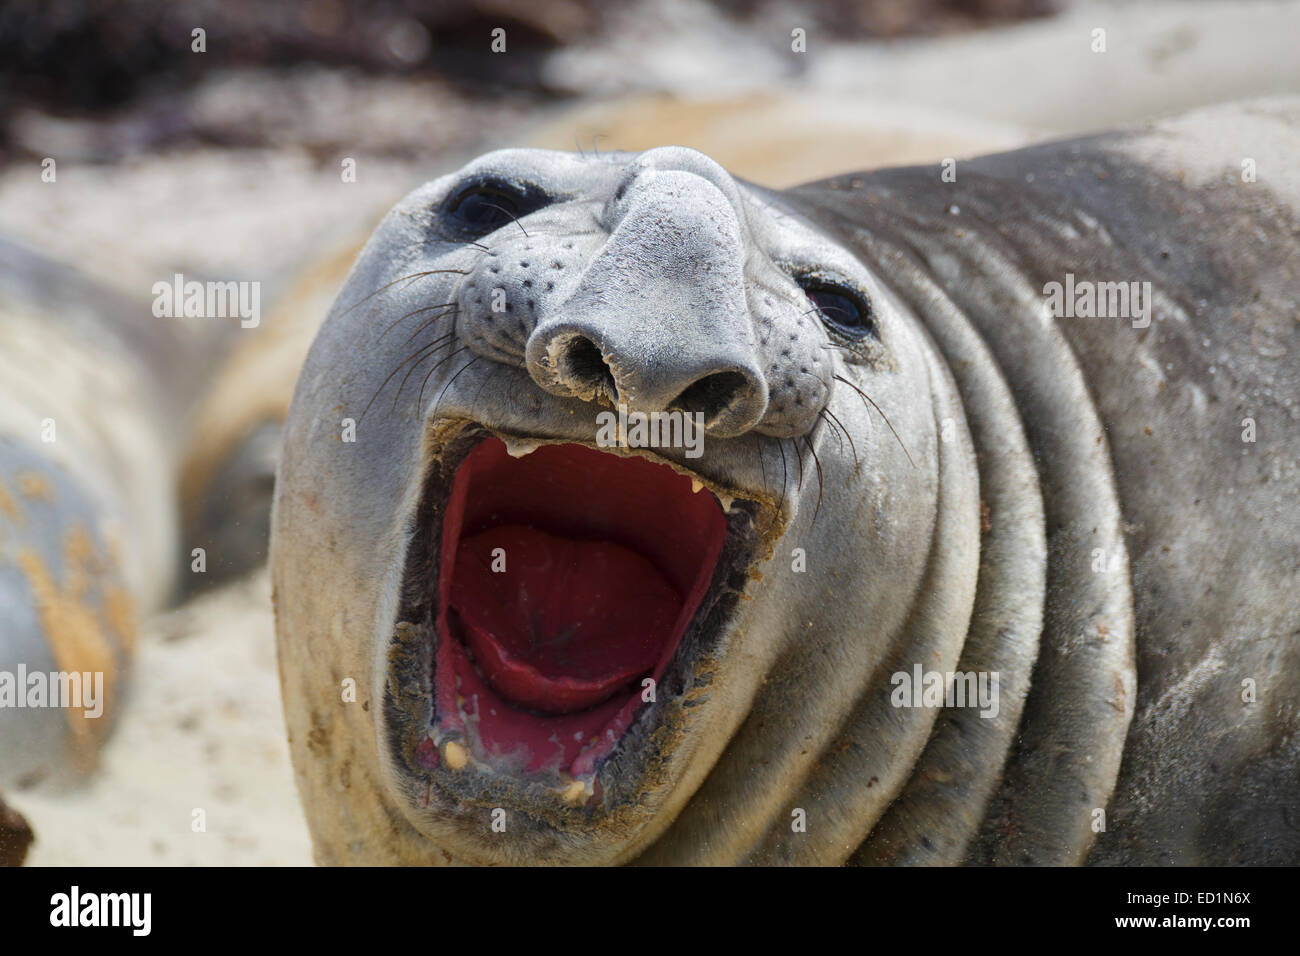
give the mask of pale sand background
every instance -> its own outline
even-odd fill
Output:
[[[297,148],[228,151],[196,149],[103,166],[61,163],[57,190],[40,184],[38,170],[13,167],[0,175],[0,230],[60,258],[78,261],[97,276],[140,295],[161,275],[263,278],[270,296],[305,262],[360,240],[373,222],[407,189],[486,147],[527,144],[566,148],[635,148],[678,142],[704,149],[738,174],[777,186],[849,169],[959,157],[1236,98],[1300,91],[1300,3],[1264,2],[1078,3],[1059,18],[976,34],[892,44],[810,45],[807,69],[797,78],[753,40],[686,0],[660,0],[633,17],[603,44],[565,50],[548,66],[566,85],[591,91],[586,104],[559,114],[527,115],[509,106],[468,116],[418,84],[379,79],[342,87],[331,78],[312,91],[317,122],[338,127],[338,139],[364,144],[380,123],[442,137],[436,160],[369,159],[358,144],[359,182],[343,186],[336,162],[320,163]],[[30,864],[305,864],[311,852],[292,781],[279,699],[267,579],[264,572],[146,621],[134,670],[134,689],[96,775],[77,791],[29,790],[6,794],[37,831]],[[23,136],[74,153],[80,133],[75,124],[30,116]],[[209,109],[220,109],[229,97],[256,95],[232,75],[211,84]],[[1088,50],[1093,27],[1106,28],[1109,52],[1099,55]],[[206,814],[206,833],[190,830],[195,808]]]

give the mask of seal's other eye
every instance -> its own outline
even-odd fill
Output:
[[[848,288],[813,279],[802,279],[799,283],[825,323],[843,334],[858,337],[875,334],[876,328],[873,313],[867,301],[854,291]]]
[[[492,178],[469,183],[451,195],[444,206],[444,215],[464,231],[477,235],[486,235],[548,204],[551,200],[543,191],[534,186]]]

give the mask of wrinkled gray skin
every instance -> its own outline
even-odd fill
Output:
[[[776,194],[736,181],[702,154],[673,146],[635,155],[582,156],[531,150],[495,152],[408,195],[372,236],[311,352],[290,409],[273,518],[272,565],[282,681],[296,776],[320,863],[619,863],[1224,863],[1300,861],[1297,552],[1299,189],[1290,161],[1300,144],[1295,106],[1225,108],[1130,132],[1059,143],[959,164],[955,183],[934,167],[857,174]],[[428,672],[402,624],[403,582],[422,492],[466,421],[503,436],[593,444],[596,412],[615,395],[634,409],[695,408],[708,416],[704,457],[656,452],[718,493],[747,499],[769,546],[751,575],[718,584],[722,624],[682,644],[681,680],[646,708],[598,773],[597,796],[580,809],[560,799],[566,779],[528,780],[468,745],[468,765],[423,767],[411,755],[429,731]],[[471,245],[452,242],[443,202],[484,172],[541,187],[554,201]],[[1052,319],[1042,289],[1070,272],[1083,280],[1152,282],[1155,314],[1143,330],[1122,318]],[[999,672],[1000,711],[892,707],[890,674],[925,669]],[[824,324],[792,277],[811,273],[853,288],[872,303],[878,334],[854,345]],[[400,388],[405,360],[450,331],[454,336]],[[459,304],[417,332],[424,306]],[[1242,182],[1242,158],[1257,161],[1258,182]],[[504,289],[509,312],[490,311],[493,288]],[[491,831],[491,809],[506,810],[506,833]],[[345,418],[357,420],[355,443],[339,441]],[[1243,418],[1256,422],[1257,441],[1242,442]],[[356,703],[340,699],[347,677],[357,682]],[[794,548],[806,550],[807,572],[792,569]]]

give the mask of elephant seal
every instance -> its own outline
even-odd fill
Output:
[[[44,778],[76,779],[90,769],[122,699],[139,616],[169,599],[177,565],[176,475],[187,408],[197,399],[220,330],[193,322],[155,317],[148,300],[111,287],[15,243],[0,238],[0,622],[0,785],[25,785]]]
[[[1296,290],[1300,285],[1300,186],[1289,162],[1300,142],[1300,106],[1278,101],[1226,108],[960,163],[856,173],[776,193],[738,180],[703,154],[679,147],[595,156],[532,150],[497,151],[414,191],[387,216],[363,251],[307,357],[287,418],[272,517],[271,567],[281,681],[297,782],[319,863],[1232,863],[1300,860],[1297,814],[1300,538]]]

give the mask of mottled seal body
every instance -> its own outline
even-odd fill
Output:
[[[186,411],[201,385],[200,374],[212,340],[209,330],[152,315],[148,299],[131,297],[10,242],[0,240],[0,621],[0,784],[22,783],[90,767],[123,695],[138,614],[157,608],[171,593],[177,562],[175,483]]]
[[[1212,111],[1138,130],[1059,143],[959,164],[857,174],[778,193],[739,182],[702,154],[675,147],[598,157],[531,151],[496,152],[411,194],[376,230],[311,350],[289,412],[273,517],[272,562],[282,683],[298,782],[320,862],[887,863],[1294,860],[1295,744],[1297,473],[1296,389],[1297,185],[1283,164],[1300,140],[1295,106],[1271,104]],[[704,431],[703,455],[600,441],[601,413],[691,416]],[[902,699],[911,676],[974,675],[996,700]]]

